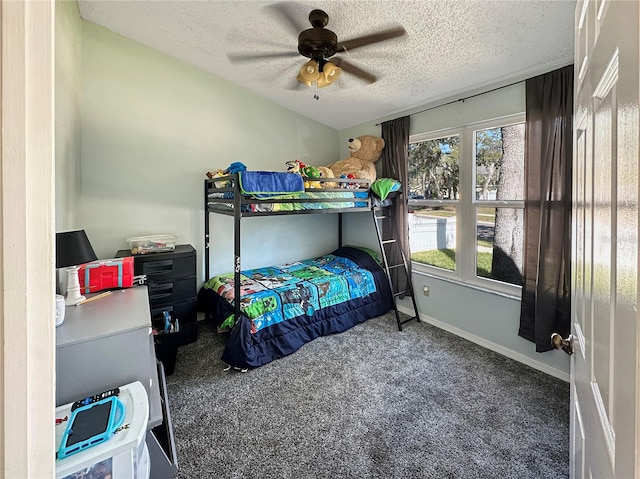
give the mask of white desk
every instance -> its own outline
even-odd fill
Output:
[[[56,328],[57,355],[56,360],[56,405],[58,406],[139,380],[144,385],[149,399],[149,427],[155,427],[163,422],[162,408],[150,316],[147,286],[136,287],[115,291],[110,295],[82,305],[66,307],[64,324]]]

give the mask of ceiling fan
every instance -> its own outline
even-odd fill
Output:
[[[404,28],[400,26],[363,36],[341,41],[334,32],[326,28],[329,18],[327,13],[318,9],[311,10],[308,18],[311,26],[298,34],[299,28],[294,16],[286,8],[286,3],[272,6],[289,24],[298,36],[298,42],[297,51],[292,51],[277,53],[255,54],[228,54],[229,59],[234,62],[261,60],[296,56],[301,55],[309,59],[301,68],[296,78],[298,82],[310,87],[323,88],[335,82],[343,71],[371,84],[377,80],[376,76],[335,55],[342,53],[347,53],[362,47],[403,36],[406,32]],[[317,90],[314,98],[318,99]]]

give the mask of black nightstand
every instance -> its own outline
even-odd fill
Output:
[[[190,245],[177,245],[174,251],[143,254],[144,255],[132,255],[130,250],[118,250],[115,257],[134,256],[134,275],[147,275],[147,281],[152,323],[157,326],[163,324],[163,311],[168,311],[173,318],[178,318],[180,326],[180,344],[187,344],[197,340],[197,330],[196,326],[197,312],[196,265],[196,250]]]

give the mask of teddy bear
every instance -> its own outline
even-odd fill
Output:
[[[385,145],[384,139],[369,135],[365,135],[354,138],[349,138],[348,145],[350,155],[349,157],[328,165],[336,178],[346,175],[352,174],[358,179],[365,179],[369,180],[369,185],[375,181],[377,177],[375,163],[380,157],[382,151]]]
[[[333,171],[329,168],[325,166],[320,166],[316,168],[319,172],[321,178],[335,178]],[[334,182],[324,181],[322,182],[321,183],[321,187],[324,188],[336,188],[338,185]]]

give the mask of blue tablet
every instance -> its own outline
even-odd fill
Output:
[[[73,411],[70,418],[66,429],[63,435],[58,452],[58,458],[61,459],[106,441],[120,426],[124,420],[125,410],[123,403],[116,397],[108,397],[108,398],[80,407]]]

